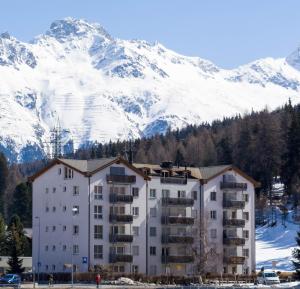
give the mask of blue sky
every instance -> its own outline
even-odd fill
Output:
[[[139,38],[152,42],[157,40],[167,47],[185,55],[198,56],[212,61],[219,66],[226,68],[235,67],[256,59],[268,56],[277,57],[285,57],[294,50],[300,43],[300,1],[296,0],[105,0],[12,0],[6,1],[0,0],[0,32],[7,31],[19,39],[27,41],[47,30],[51,23],[55,20],[70,16],[100,23],[112,36],[127,39]]]

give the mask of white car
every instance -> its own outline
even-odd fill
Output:
[[[275,284],[279,284],[280,282],[279,278],[276,273],[275,271],[270,270],[267,270],[263,271],[259,271],[257,279],[258,283],[268,285]]]

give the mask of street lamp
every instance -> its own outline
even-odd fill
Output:
[[[40,263],[40,218],[39,216],[35,216],[35,219],[39,220],[38,221],[38,262],[37,266],[38,270],[38,285],[39,283],[40,267],[41,264]],[[34,273],[35,275],[35,272]]]
[[[78,212],[78,207],[73,207],[72,210],[72,226],[71,230],[72,238],[71,255],[71,286],[73,289],[74,283],[74,275],[73,260],[73,256],[74,244],[73,240],[74,220],[73,216],[75,216]]]

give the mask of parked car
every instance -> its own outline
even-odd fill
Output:
[[[19,287],[21,283],[21,277],[19,275],[15,274],[6,274],[0,278],[0,284],[9,284],[14,285]]]
[[[267,285],[278,284],[280,283],[280,281],[278,276],[275,271],[271,270],[269,270],[259,271],[257,279],[258,283]]]

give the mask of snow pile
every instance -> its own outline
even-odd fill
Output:
[[[257,270],[260,270],[261,267],[265,267],[265,269],[272,269],[272,261],[276,261],[276,270],[283,271],[292,271],[294,270],[292,262],[292,253],[293,249],[297,246],[295,239],[297,231],[299,231],[299,225],[292,222],[292,214],[293,213],[289,212],[285,225],[286,226],[282,225],[280,218],[277,219],[277,223],[274,227],[270,227],[266,225],[256,229],[256,258]]]

